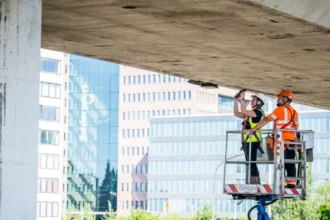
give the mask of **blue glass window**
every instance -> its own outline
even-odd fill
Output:
[[[123,79],[123,84],[126,84],[126,76],[124,76]]]
[[[60,71],[58,71],[59,63],[59,61],[54,59],[45,58],[41,58],[41,71],[43,72],[55,74],[60,74]]]
[[[188,91],[188,96],[190,101],[192,97],[191,91]]]

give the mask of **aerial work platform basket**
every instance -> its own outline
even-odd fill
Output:
[[[299,197],[304,200],[306,197],[306,192],[307,181],[306,176],[307,162],[313,162],[314,132],[310,130],[300,130],[294,131],[298,137],[298,139],[294,141],[287,141],[282,139],[282,130],[278,129],[273,130],[262,130],[260,131],[262,138],[258,152],[257,160],[255,161],[246,160],[246,158],[237,159],[237,157],[228,154],[228,144],[229,136],[236,135],[236,140],[238,139],[238,135],[242,135],[242,131],[226,131],[226,140],[224,166],[223,183],[224,183],[223,190],[224,194],[232,195],[233,199],[251,199],[263,202],[260,206],[263,210],[266,201],[275,201],[279,199]],[[245,164],[245,184],[231,183],[227,183],[227,166],[230,164]],[[250,168],[252,163],[261,164],[266,164],[269,168],[270,175],[268,179],[260,184],[251,183],[251,170]],[[285,164],[290,163],[296,165],[296,177],[287,177],[285,170]],[[295,159],[285,159],[285,147],[289,146],[295,150]],[[295,187],[289,187],[285,184],[287,179],[296,181]],[[249,154],[248,158],[251,158],[252,142],[248,144],[249,150]],[[273,138],[273,149],[270,148],[270,139]],[[267,218],[259,218],[262,219],[269,219]]]

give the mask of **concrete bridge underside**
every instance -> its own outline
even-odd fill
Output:
[[[330,30],[330,2],[325,0],[316,1],[312,0],[282,1],[278,3],[274,0],[255,0],[251,1],[241,0],[127,0],[43,0],[42,31],[42,47],[119,63],[150,70],[216,83],[223,86],[238,88],[244,87],[256,91],[260,91],[270,95],[275,95],[282,88],[290,89],[295,93],[296,101],[330,109]]]

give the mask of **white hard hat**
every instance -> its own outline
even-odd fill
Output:
[[[252,97],[256,97],[262,101],[264,105],[268,100],[269,100],[267,96],[266,96],[262,93],[257,93],[253,95],[252,96]]]

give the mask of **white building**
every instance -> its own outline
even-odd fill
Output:
[[[120,65],[119,123],[118,176],[118,193],[117,208],[119,216],[129,213],[131,208],[138,208],[147,209],[148,167],[149,136],[150,134],[149,118],[155,116],[164,116],[202,114],[214,114],[218,112],[218,99],[217,90],[206,89],[187,83],[187,80],[181,78]]]
[[[67,135],[68,129],[67,121],[68,110],[67,106],[68,98],[68,55],[63,53],[46,50],[41,50],[40,94],[39,105],[40,103],[39,134],[38,176],[37,215],[37,220],[56,219],[60,220],[65,215],[66,197],[66,166]]]

